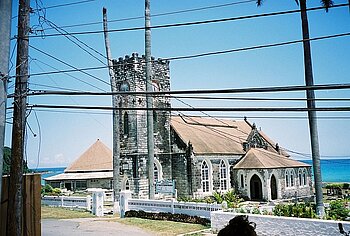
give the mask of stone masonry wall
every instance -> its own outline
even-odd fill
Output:
[[[121,110],[119,113],[120,117],[119,128],[120,135],[121,163],[129,168],[121,171],[122,179],[129,178],[130,189],[135,197],[144,197],[148,195],[147,156],[147,111],[143,110]],[[132,56],[126,56],[113,61],[116,78],[116,84],[114,85],[118,91],[146,92],[145,68],[145,56],[140,57],[137,53],[133,53]],[[155,158],[162,164],[163,174],[163,178],[172,179],[170,148],[170,112],[154,110],[153,114],[154,130]],[[169,61],[152,58],[152,86],[154,91],[170,91],[170,82]],[[146,108],[146,95],[119,95],[117,99],[118,106],[122,108]],[[158,108],[165,108],[170,107],[170,99],[165,96],[159,96],[153,98],[153,107]]]
[[[330,236],[334,235],[336,236],[340,235],[338,228],[338,221],[319,220],[313,219],[307,219],[288,217],[267,216],[263,215],[253,215],[249,214],[249,221],[256,223],[256,229],[257,235],[262,236],[293,236],[297,235],[310,236]],[[216,233],[226,225],[227,225],[230,219],[239,214],[219,211],[211,212],[211,225],[212,231]],[[344,230],[349,231],[350,229],[350,222],[343,222]]]

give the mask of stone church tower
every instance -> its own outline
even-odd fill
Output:
[[[134,108],[142,110],[120,110],[120,120],[119,129],[120,133],[121,163],[121,190],[129,189],[133,193],[134,197],[143,198],[148,198],[147,157],[147,111],[141,109],[146,107],[146,95],[121,95],[118,100],[120,108]],[[154,129],[155,159],[154,174],[156,180],[165,179],[172,179],[170,144],[170,111],[153,111]],[[146,91],[145,66],[145,56],[140,57],[137,53],[133,53],[132,56],[126,56],[113,61],[116,78],[116,86],[119,91],[142,92]],[[152,79],[153,91],[170,91],[170,82],[169,61],[152,58]],[[162,108],[170,108],[170,98],[163,95],[161,96],[155,96],[153,100],[153,107]]]

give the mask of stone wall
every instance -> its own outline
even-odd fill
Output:
[[[121,110],[119,126],[121,155],[121,168],[122,179],[129,179],[130,190],[133,191],[134,197],[144,197],[148,196],[147,155],[147,110]],[[145,56],[140,57],[137,53],[133,53],[132,56],[126,56],[113,61],[116,78],[116,90],[121,91],[142,92],[146,91],[145,68]],[[162,167],[163,178],[172,179],[172,175],[170,149],[170,112],[166,111],[159,111],[155,110],[153,113],[155,154],[155,157]],[[169,61],[152,58],[152,85],[153,91],[170,91],[170,82]],[[119,95],[117,99],[119,107],[134,108],[146,108],[146,95],[126,95],[128,96]],[[153,99],[153,107],[158,108],[165,108],[170,107],[170,99],[165,96],[155,96]]]
[[[249,221],[256,223],[256,229],[257,235],[262,236],[293,236],[297,235],[310,236],[325,236],[340,235],[338,228],[338,221],[332,221],[311,219],[307,219],[287,217],[268,216],[262,215],[253,215],[249,214]],[[230,219],[239,214],[219,211],[211,212],[211,226],[212,230],[216,233],[226,225],[227,225]],[[345,230],[348,231],[350,230],[350,222],[342,222]]]

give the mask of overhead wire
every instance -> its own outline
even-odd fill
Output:
[[[39,49],[32,45],[29,45],[29,47],[51,58],[55,60],[60,62],[61,63],[74,69],[75,70],[80,72],[88,76],[105,84],[110,85],[109,83],[99,78],[98,77],[86,72],[86,71],[80,69],[54,56]],[[90,83],[83,80],[79,79],[79,81],[97,89],[101,91],[107,91],[105,90],[100,88]],[[61,73],[63,73],[62,71]]]
[[[223,4],[214,5],[196,8],[180,10],[176,11],[168,12],[161,13],[151,14],[151,18],[157,17],[164,16],[179,14],[191,12],[206,10],[219,8],[248,3],[255,2],[257,1],[255,0],[247,0],[245,1],[239,1]],[[102,21],[97,21],[99,22],[92,22],[76,24],[66,25],[60,27],[62,28],[71,28],[84,26],[99,25],[103,23]],[[144,16],[134,16],[136,17],[132,17],[117,19],[110,20],[106,21],[109,23],[116,22],[130,21],[131,20],[144,19]],[[48,28],[45,30],[47,30],[52,28]]]
[[[350,83],[344,83],[342,84],[323,84],[308,86],[297,85],[289,86],[260,87],[237,88],[217,89],[188,90],[181,90],[159,91],[154,91],[150,92],[146,91],[131,91],[123,92],[125,91],[113,92],[90,92],[86,91],[80,92],[58,91],[33,91],[26,96],[51,95],[73,95],[80,96],[84,95],[89,96],[98,96],[121,95],[144,95],[149,94],[155,96],[167,95],[176,94],[227,94],[250,93],[266,93],[287,92],[302,91],[306,91],[315,90],[313,91],[322,90],[339,90],[350,89]]]
[[[218,51],[202,53],[190,55],[171,57],[165,58],[162,60],[167,60],[169,61],[189,59],[202,57],[209,56],[219,55],[223,54],[239,52],[246,51],[261,49],[273,47],[289,45],[303,42],[303,40],[291,40],[293,41],[288,41],[277,43],[266,44],[262,45],[247,47]],[[33,73],[28,76],[40,76],[50,74],[65,73],[69,73],[78,71],[99,70],[104,69],[109,67],[107,66],[97,66],[93,67],[79,68],[64,70],[56,71],[52,71],[40,73]],[[308,39],[308,41],[314,41],[340,37],[349,36],[350,32],[346,32],[348,33],[344,33],[324,36],[312,38]],[[141,64],[139,63],[125,63],[128,64]],[[34,47],[31,44],[30,47]],[[10,78],[14,77],[15,76],[11,76]]]
[[[211,20],[197,21],[181,23],[168,24],[162,25],[151,26],[150,29],[159,29],[164,28],[179,27],[197,25],[216,23],[232,21],[247,19],[257,18],[262,17],[266,17],[280,15],[290,14],[294,13],[298,13],[302,10],[297,9],[299,10],[292,10],[277,12],[268,13],[251,15],[245,16],[225,18],[215,19]],[[124,28],[118,29],[110,29],[106,32],[121,32],[132,31],[143,30],[146,28],[143,26],[141,27]],[[97,34],[104,33],[104,30],[94,30],[96,31],[91,31],[71,32],[68,34],[72,35]],[[344,7],[349,5],[348,3],[346,4],[339,4],[331,6],[330,8]],[[308,8],[307,11],[311,11],[325,9],[325,8],[321,6],[321,7]],[[62,34],[46,34],[45,37],[51,37],[62,36]],[[37,35],[32,35],[28,38],[33,38],[42,37]]]

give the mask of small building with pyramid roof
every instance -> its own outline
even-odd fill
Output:
[[[53,187],[61,188],[65,188],[68,190],[84,190],[88,188],[101,188],[110,189],[112,188],[113,168],[112,157],[112,153],[111,149],[106,146],[103,142],[98,139],[94,144],[93,144],[81,155],[72,163],[64,170],[64,173],[49,177],[45,179],[45,183],[49,184]]]

